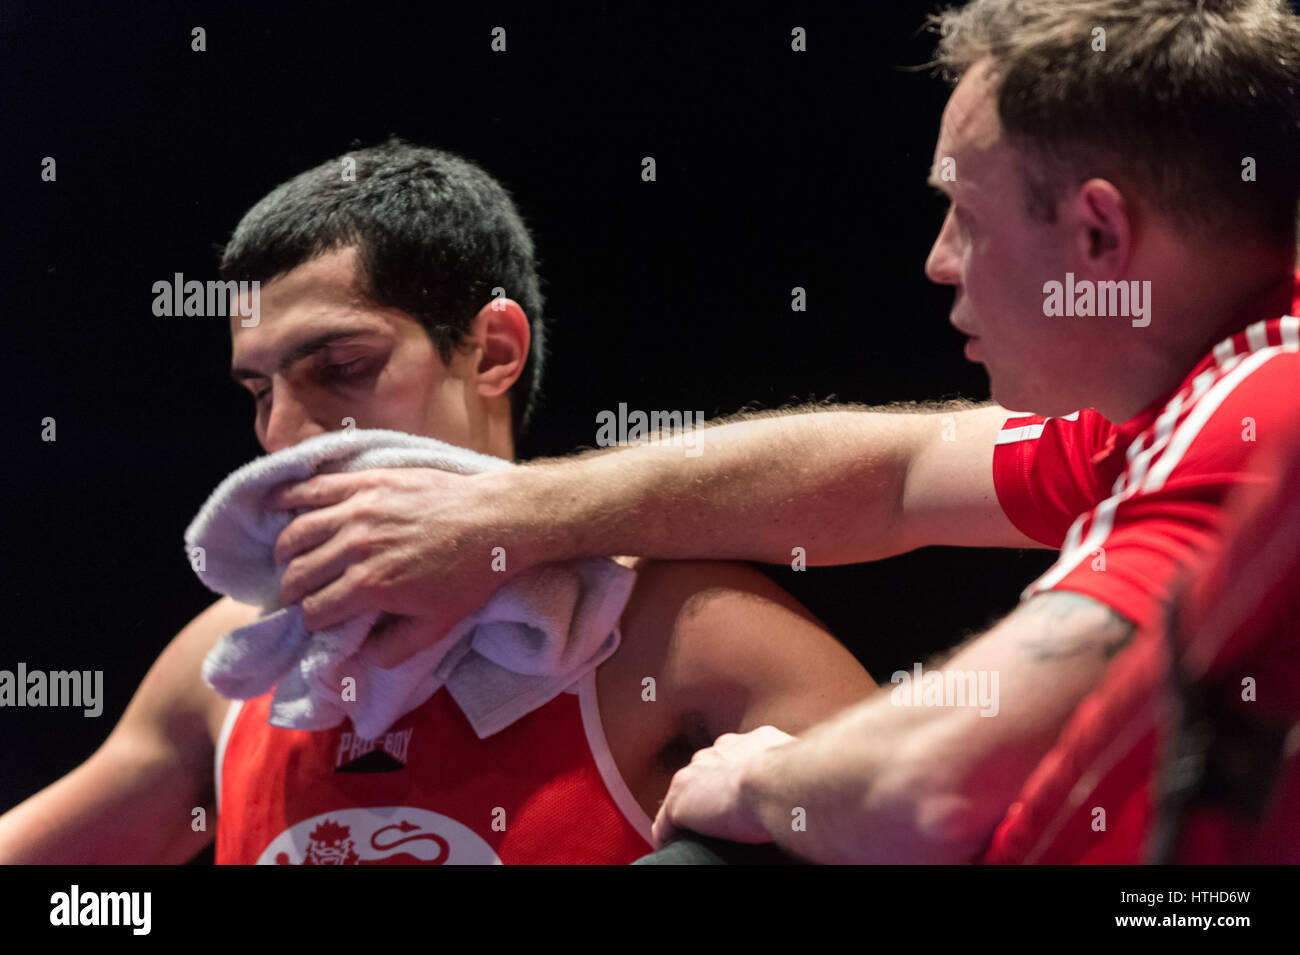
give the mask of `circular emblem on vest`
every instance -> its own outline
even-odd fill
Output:
[[[487,842],[467,826],[439,813],[412,807],[369,807],[344,809],[315,816],[297,823],[273,839],[258,859],[258,864],[332,865],[421,864],[500,865],[502,861]]]

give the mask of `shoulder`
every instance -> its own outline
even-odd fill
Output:
[[[620,665],[667,681],[678,711],[703,712],[712,724],[738,728],[744,714],[756,700],[801,699],[812,714],[819,699],[834,709],[875,689],[875,684],[859,663],[805,607],[753,565],[729,561],[640,561],[637,566],[638,580],[623,617],[623,645],[616,657],[626,654]],[[781,726],[793,733],[804,727]]]
[[[1144,490],[1155,490],[1169,483],[1176,488],[1189,479],[1200,484],[1213,477],[1238,475],[1259,446],[1285,434],[1300,413],[1300,352],[1282,347],[1266,347],[1231,357],[1202,371],[1174,397],[1150,429],[1142,461]]]
[[[638,577],[634,595],[660,605],[666,601],[689,621],[703,615],[714,617],[727,614],[741,606],[754,604],[758,601],[769,603],[819,626],[815,617],[794,598],[756,567],[746,562],[723,560],[652,560],[638,557],[633,565]]]
[[[1192,381],[1184,393],[1178,428],[1183,431],[1214,434],[1214,428],[1228,428],[1234,437],[1243,424],[1266,423],[1278,431],[1286,431],[1300,411],[1300,352],[1280,347],[1269,347],[1236,357],[1223,364],[1208,369]]]
[[[201,675],[203,659],[225,633],[254,621],[259,615],[258,609],[223,597],[206,608],[176,634],[159,656],[142,683],[127,713],[154,722],[164,735],[174,737],[194,733],[203,733],[215,741],[230,702],[205,685]]]

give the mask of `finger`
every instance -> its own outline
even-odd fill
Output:
[[[288,510],[298,508],[314,509],[338,503],[360,490],[372,486],[374,477],[366,477],[367,471],[318,475],[298,483],[288,482],[273,489],[266,496],[265,503],[268,508],[276,510]]]
[[[309,630],[316,632],[326,630],[362,613],[384,609],[372,604],[373,590],[368,581],[367,572],[359,565],[353,564],[338,577],[319,590],[303,598],[301,604],[305,624]]]
[[[724,733],[714,740],[709,749],[722,756],[734,753],[743,746],[743,738],[741,734],[731,733]],[[700,755],[702,751],[697,751],[696,756]]]
[[[323,509],[310,511],[294,518],[278,536],[273,549],[273,560],[277,566],[284,566],[300,555],[317,548],[336,535],[349,516],[348,510],[338,504]]]
[[[777,727],[769,725],[765,725],[754,730],[755,734],[761,734],[761,737],[756,737],[771,745],[779,745],[793,741],[797,738]]]
[[[288,563],[282,576],[279,593],[281,605],[286,606],[303,602],[305,598],[325,588],[367,557],[370,552],[357,541],[345,539],[343,535],[336,535],[319,546],[295,558]]]
[[[651,831],[652,843],[656,849],[661,848],[670,841],[676,830],[669,820],[669,801],[667,796],[659,809],[653,822]]]

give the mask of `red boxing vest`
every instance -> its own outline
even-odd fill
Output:
[[[604,738],[592,672],[547,704],[487,739],[479,739],[445,688],[394,724],[383,737],[371,741],[354,736],[350,719],[331,730],[314,732],[276,728],[267,722],[272,693],[230,707],[216,749],[217,823],[215,862],[223,864],[627,864],[651,851],[650,822],[619,774]]]

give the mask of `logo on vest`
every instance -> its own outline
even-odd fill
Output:
[[[471,829],[445,815],[412,807],[371,807],[345,809],[315,816],[297,823],[273,839],[257,860],[258,864],[301,865],[452,864],[470,865],[501,864],[501,860],[489,844]]]
[[[405,768],[410,741],[413,734],[413,727],[402,730],[388,732],[381,737],[372,739],[361,737],[350,731],[341,732],[335,758],[335,772],[347,772],[370,773],[396,771]]]

